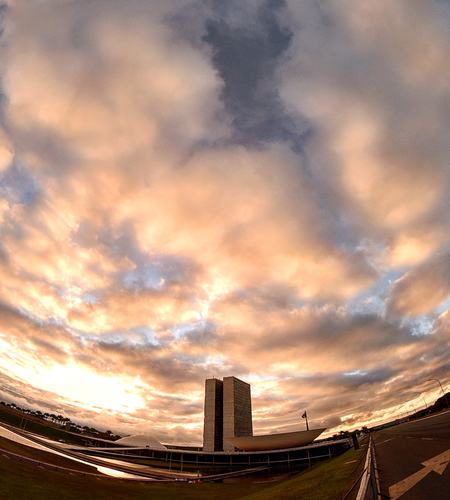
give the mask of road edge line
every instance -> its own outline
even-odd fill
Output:
[[[365,497],[369,481],[370,468],[371,456],[371,450],[372,438],[370,435],[368,446],[363,475],[361,479],[360,485],[356,499],[357,500],[363,500]]]
[[[375,478],[377,493],[377,500],[379,500],[382,498],[381,491],[379,476],[379,473],[377,465],[376,456],[376,451],[375,444],[376,443],[372,442],[373,456],[373,461]]]

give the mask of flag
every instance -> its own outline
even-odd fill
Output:
[[[307,418],[307,416],[306,409],[305,411],[302,415],[301,418]]]

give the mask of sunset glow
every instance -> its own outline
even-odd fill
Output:
[[[442,395],[432,378],[450,384],[450,22],[450,4],[443,2],[370,0],[295,1],[99,0],[90,2],[0,0],[0,399],[69,416],[73,420],[126,433],[151,431],[162,441],[201,442],[204,378],[234,375],[252,383],[255,433],[302,429],[301,413],[306,407],[313,426],[329,427],[329,433],[390,418]]]

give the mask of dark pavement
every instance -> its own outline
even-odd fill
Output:
[[[424,499],[429,500],[450,499],[450,410],[442,413],[419,420],[401,424],[385,430],[379,431],[373,434],[377,464],[379,470],[381,493],[393,499],[412,500]]]

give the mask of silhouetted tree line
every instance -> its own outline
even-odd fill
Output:
[[[113,433],[110,429],[104,432],[92,427],[78,425],[69,418],[62,415],[45,412],[44,413],[39,410],[33,410],[26,408],[22,408],[14,403],[8,403],[0,400],[0,405],[8,407],[16,411],[21,413],[25,416],[29,416],[55,424],[65,428],[67,431],[108,440],[115,440],[120,438],[121,436]]]

